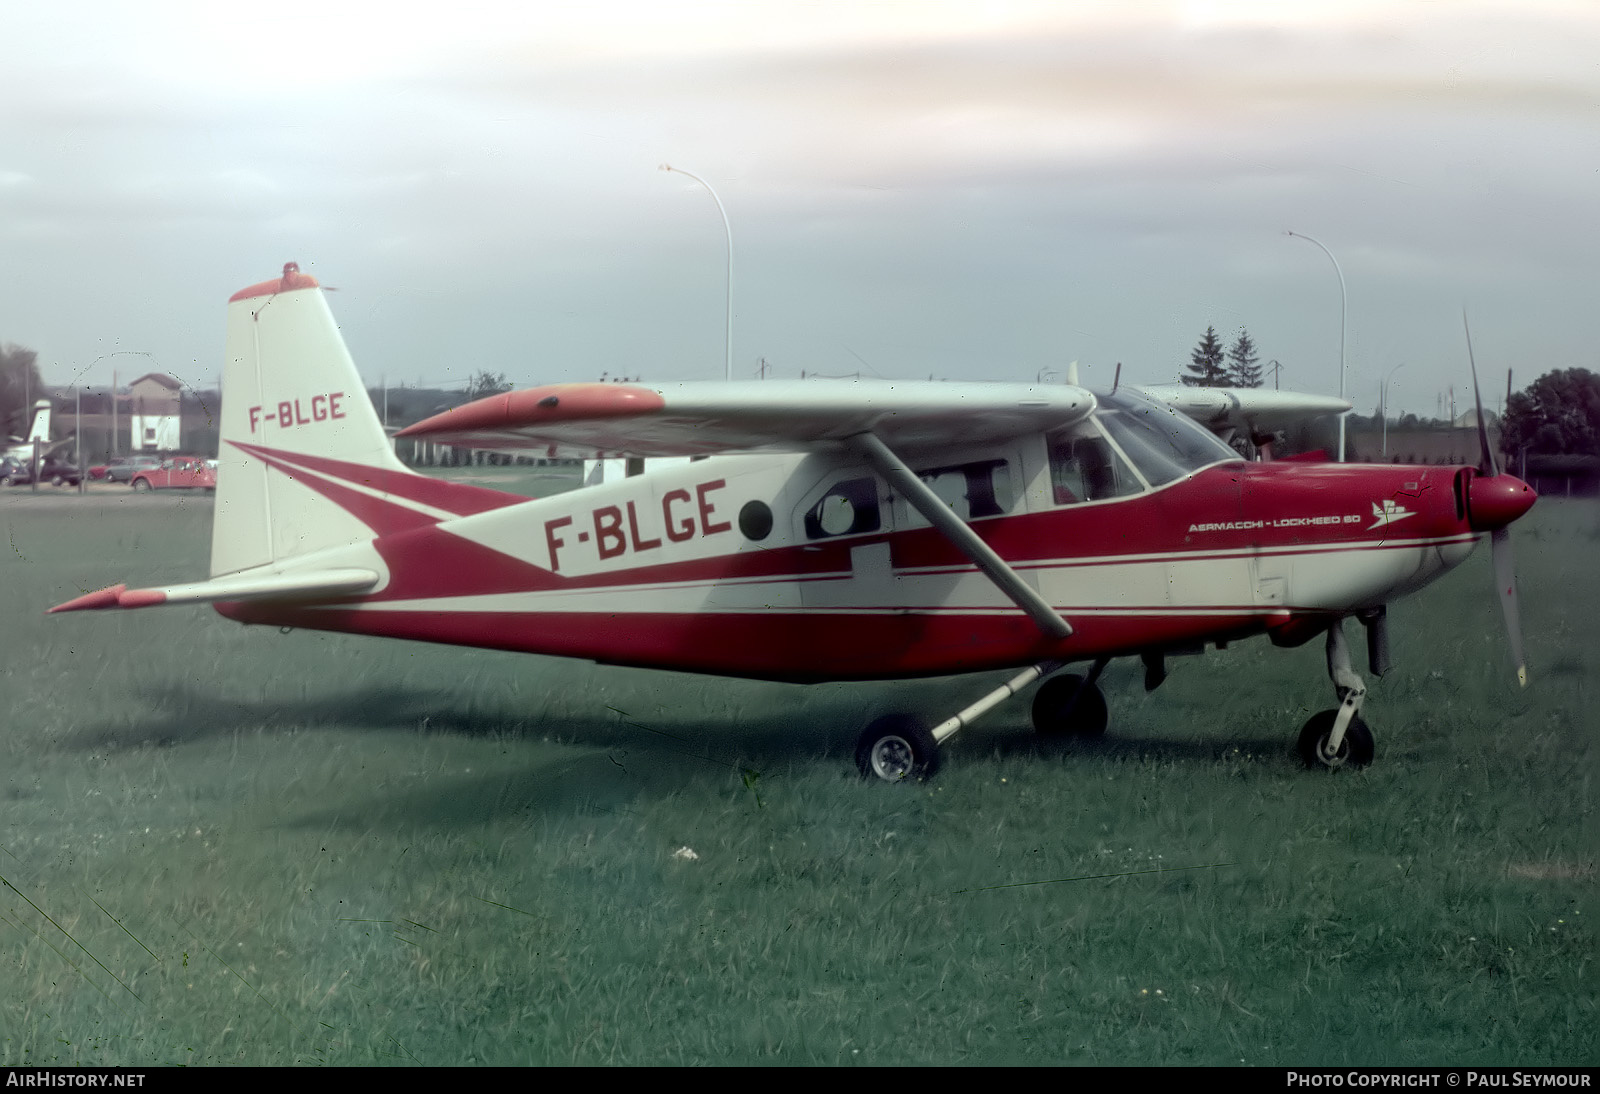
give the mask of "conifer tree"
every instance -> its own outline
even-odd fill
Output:
[[[1182,375],[1181,380],[1184,385],[1212,387],[1228,386],[1228,375],[1224,365],[1224,351],[1213,327],[1208,326],[1204,336],[1191,355],[1191,363],[1188,367],[1193,375]]]
[[[1258,357],[1255,346],[1246,329],[1241,328],[1238,338],[1228,353],[1228,381],[1231,386],[1253,388],[1262,387],[1262,371],[1258,363]]]

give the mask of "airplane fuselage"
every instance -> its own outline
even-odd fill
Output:
[[[296,561],[307,567],[364,567],[384,575],[372,593],[317,604],[222,603],[217,610],[236,620],[591,659],[600,662],[792,681],[892,678],[1180,649],[1263,633],[1292,645],[1326,629],[1333,618],[1415,591],[1467,557],[1477,540],[1460,503],[1459,468],[1317,463],[1215,463],[1160,486],[1090,501],[1081,482],[1065,483],[1047,438],[1036,436],[1001,446],[956,450],[912,464],[1018,574],[1072,625],[1070,637],[1049,638],[942,535],[865,467],[842,454],[724,456],[527,502],[509,497],[501,507],[450,520],[406,519],[403,500],[371,494],[345,506],[372,525],[398,529]]]

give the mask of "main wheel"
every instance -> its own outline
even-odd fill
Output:
[[[907,779],[926,780],[937,771],[940,756],[938,746],[932,735],[920,722],[906,715],[889,715],[873,721],[859,737],[856,757],[858,768],[863,777],[875,777],[892,783]]]
[[[132,489],[136,492],[149,492],[152,488],[150,482],[146,479],[137,479],[132,482]]]
[[[1086,683],[1084,677],[1073,674],[1052,677],[1040,686],[1032,704],[1032,719],[1037,733],[1055,736],[1073,734],[1087,736],[1101,736],[1108,726],[1109,712],[1106,700],[1096,684]]]
[[[1337,752],[1330,752],[1327,745],[1339,710],[1331,709],[1315,714],[1302,728],[1298,742],[1298,753],[1309,768],[1336,769],[1347,766],[1360,767],[1372,762],[1375,751],[1374,737],[1369,727],[1357,715],[1351,719]]]

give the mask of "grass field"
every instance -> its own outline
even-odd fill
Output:
[[[1484,550],[1436,586],[1391,608],[1396,666],[1367,700],[1379,754],[1370,770],[1309,774],[1290,751],[1308,713],[1332,705],[1319,642],[1284,652],[1257,640],[1175,664],[1168,684],[1147,696],[1136,664],[1107,671],[1114,726],[1103,742],[1039,745],[1015,699],[955,741],[930,785],[867,785],[854,774],[852,743],[866,719],[893,708],[948,713],[996,678],[810,687],[734,682],[413,644],[239,627],[202,608],[47,618],[44,608],[115,580],[144,585],[204,576],[211,514],[206,498],[16,495],[0,499],[4,726],[0,755],[0,1064],[592,1064],[596,1063],[1597,1064],[1595,710],[1600,672],[1600,507],[1545,500],[1515,530],[1532,687],[1516,690]]]

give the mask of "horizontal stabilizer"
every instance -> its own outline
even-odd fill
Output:
[[[690,456],[759,451],[803,451],[870,431],[898,450],[990,442],[1072,424],[1094,411],[1094,395],[1076,386],[970,382],[812,381],[690,382],[656,386],[607,383],[556,384],[493,396],[446,411],[409,427],[398,434],[456,446],[527,452],[551,457]]]
[[[49,609],[48,613],[90,610],[129,609],[168,604],[265,599],[304,599],[362,592],[371,588],[379,581],[379,575],[375,571],[351,568],[300,573],[243,573],[209,581],[161,587],[129,590],[123,583],[90,593]]]

